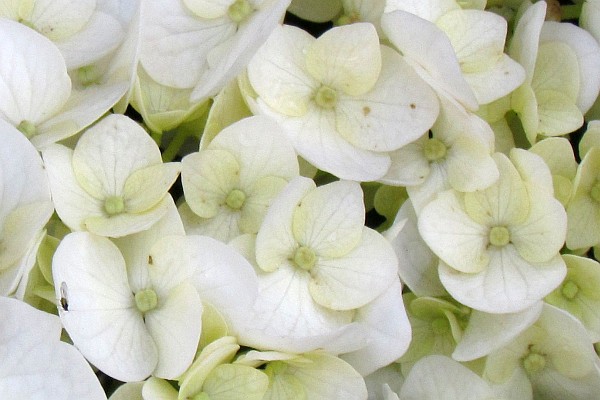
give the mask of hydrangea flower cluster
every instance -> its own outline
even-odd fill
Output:
[[[118,400],[453,399],[598,399],[600,384],[600,0],[327,0],[29,0],[0,2],[0,190],[0,398]]]

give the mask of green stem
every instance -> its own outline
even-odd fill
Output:
[[[177,130],[177,131],[169,144],[162,154],[162,158],[163,162],[170,162],[174,160],[187,138],[191,135],[190,131],[183,129]]]
[[[157,132],[151,131],[150,133],[151,137],[160,148],[160,146],[162,141],[162,137],[163,133],[161,132]]]

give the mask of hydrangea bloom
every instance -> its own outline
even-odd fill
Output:
[[[254,111],[274,118],[284,127],[297,152],[315,166],[342,178],[362,181],[375,180],[384,176],[390,165],[390,151],[396,150],[421,136],[433,123],[438,113],[438,103],[434,94],[398,53],[385,46],[381,46],[374,25],[366,23],[359,23],[331,29],[317,39],[297,28],[286,26],[277,28],[248,65],[248,79],[257,97]]]

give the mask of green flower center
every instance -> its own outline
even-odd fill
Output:
[[[503,226],[495,226],[490,230],[489,235],[489,241],[492,245],[500,247],[504,246],[509,243],[510,239],[510,234],[507,228]]]
[[[442,159],[446,156],[447,152],[447,147],[443,142],[438,139],[434,138],[429,138],[425,144],[423,148],[423,153],[426,159],[431,162],[433,161],[437,161]]]
[[[337,98],[338,96],[336,91],[328,86],[322,85],[317,91],[315,95],[315,100],[316,104],[320,107],[328,110],[332,109],[336,106],[337,102]]]
[[[561,292],[564,297],[570,300],[573,300],[577,295],[579,291],[579,286],[575,283],[574,282],[569,280],[562,285]]]
[[[247,19],[254,11],[252,4],[247,0],[236,0],[228,9],[227,13],[230,19],[235,22],[239,23]]]
[[[104,204],[104,208],[107,214],[111,216],[119,214],[123,212],[125,208],[124,205],[124,199],[120,196],[111,196],[106,198]]]
[[[24,120],[20,122],[20,123],[17,127],[17,129],[23,133],[27,138],[32,138],[37,132],[36,126],[31,122],[27,120]]]
[[[246,197],[245,193],[242,191],[238,189],[232,189],[227,196],[226,201],[227,206],[234,210],[240,210],[244,204]]]
[[[545,356],[535,352],[530,352],[522,361],[524,368],[528,374],[532,374],[540,371],[544,369],[546,363]]]
[[[84,86],[88,86],[92,84],[96,84],[99,83],[100,74],[97,68],[92,65],[87,65],[89,66],[84,66],[77,69],[77,76],[80,83]]]
[[[293,259],[294,263],[300,268],[307,271],[311,269],[315,265],[316,259],[316,255],[314,251],[308,247],[300,246],[295,252]]]
[[[591,195],[592,199],[598,203],[600,203],[600,182],[596,182],[592,188],[590,192],[590,197]]]
[[[437,335],[443,335],[449,332],[450,328],[448,320],[444,318],[437,318],[431,322],[431,327],[433,332]]]
[[[145,289],[136,293],[134,297],[135,299],[136,306],[140,312],[145,313],[152,310],[156,308],[158,299],[155,291],[151,289]]]
[[[336,22],[337,25],[348,25],[357,22],[361,21],[361,18],[359,13],[355,11],[344,15],[340,16]]]

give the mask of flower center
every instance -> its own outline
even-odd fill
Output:
[[[119,214],[123,212],[125,208],[124,205],[124,199],[120,196],[111,196],[106,198],[104,204],[104,208],[108,215],[110,216]]]
[[[443,335],[449,332],[449,325],[448,321],[444,318],[438,318],[434,320],[433,320],[431,324],[431,327],[433,331],[436,335]]]
[[[315,100],[316,104],[320,107],[328,110],[332,109],[336,106],[337,102],[337,92],[333,89],[323,84],[317,91],[315,95]]]
[[[570,300],[573,300],[577,295],[579,290],[579,286],[575,283],[574,282],[569,280],[562,285],[561,292],[564,297]]]
[[[293,259],[294,263],[300,268],[307,271],[311,269],[315,265],[316,259],[316,255],[313,250],[305,246],[300,246],[295,252]]]
[[[434,138],[429,138],[425,144],[423,148],[423,153],[427,160],[431,162],[433,161],[437,161],[442,159],[446,156],[447,152],[447,147],[443,142],[438,139]]]
[[[150,289],[145,289],[136,293],[134,297],[135,299],[136,306],[140,312],[145,313],[154,309],[157,305],[157,296],[154,290]]]
[[[27,120],[24,120],[20,122],[20,123],[17,127],[17,129],[23,133],[27,138],[30,138],[34,136],[37,132],[36,126],[32,122]]]
[[[592,188],[590,192],[590,197],[591,195],[592,199],[598,203],[600,203],[600,182],[596,182]]]
[[[544,369],[546,363],[545,356],[538,353],[532,351],[524,358],[522,362],[524,368],[528,374],[532,374],[540,371]]]
[[[227,13],[231,20],[237,23],[239,23],[247,19],[254,11],[252,4],[247,0],[236,0],[228,9]]]
[[[77,76],[80,83],[84,86],[88,86],[92,84],[98,84],[99,82],[100,74],[97,68],[93,65],[87,65],[89,66],[84,66],[77,69]]]
[[[489,241],[492,245],[500,247],[504,246],[509,243],[510,239],[510,234],[507,228],[503,226],[495,226],[490,230],[489,235]]]
[[[232,189],[227,196],[226,201],[227,206],[234,210],[240,210],[245,202],[246,196],[244,192],[238,189]]]

